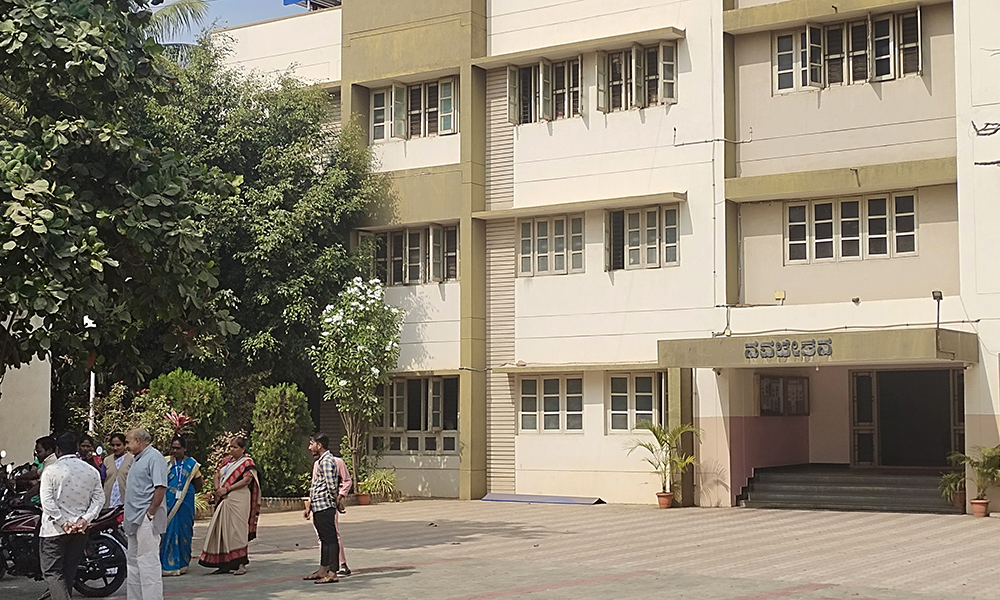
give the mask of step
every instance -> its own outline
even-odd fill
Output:
[[[940,497],[934,498],[916,498],[901,496],[863,496],[833,495],[825,496],[751,492],[746,500],[753,502],[768,502],[813,504],[817,503],[856,506],[864,506],[868,505],[890,507],[923,507],[932,508],[940,506],[951,506]]]
[[[775,483],[768,483],[752,482],[749,488],[750,493],[761,492],[777,492],[793,494],[818,495],[860,495],[877,496],[881,495],[894,496],[902,495],[912,497],[925,497],[942,498],[938,487],[915,487],[903,488],[891,486],[857,485],[848,486],[821,484]]]
[[[889,485],[901,487],[936,487],[940,481],[940,476],[921,475],[917,476],[897,475],[861,475],[810,473],[775,473],[763,472],[756,473],[752,479],[756,482],[777,483],[822,483],[834,485],[873,485],[882,486]]]
[[[847,511],[880,512],[898,513],[902,512],[932,514],[964,514],[964,510],[945,504],[933,507],[905,507],[869,505],[856,505],[831,502],[827,503],[818,501],[808,502],[746,501],[741,502],[741,506],[749,508],[768,509],[803,510],[824,510]]]

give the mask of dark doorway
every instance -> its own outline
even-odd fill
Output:
[[[885,466],[947,466],[947,456],[951,451],[950,399],[951,395],[950,373],[946,370],[915,370],[911,371],[882,371],[877,374],[879,417],[880,463]]]

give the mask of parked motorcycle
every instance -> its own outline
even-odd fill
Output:
[[[0,470],[0,580],[7,574],[21,575],[38,580],[42,579],[39,557],[39,542],[38,537],[42,513],[40,508],[29,503],[17,494],[10,478],[15,468],[11,464]],[[121,529],[124,509],[117,507],[103,511],[87,528],[88,541],[84,556],[78,568],[73,588],[86,597],[106,597],[116,592],[125,583],[127,562],[124,535]],[[0,462],[5,458],[6,452],[0,450]]]

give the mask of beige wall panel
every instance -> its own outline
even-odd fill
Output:
[[[514,361],[515,356],[514,311],[515,304],[514,291],[515,229],[513,220],[488,223],[486,228],[487,308],[487,367],[493,367]],[[490,372],[487,381],[487,485],[490,492],[511,493],[515,492],[515,434],[516,418],[513,391],[513,377],[506,374]]]
[[[357,82],[380,80],[444,69],[454,69],[464,61],[485,54],[485,0],[423,0],[416,2],[405,0],[385,0],[375,9],[368,3],[355,0],[344,5],[344,80]]]
[[[741,204],[741,222],[743,249],[744,300],[749,304],[773,304],[776,290],[784,290],[786,294],[785,304],[801,304],[848,301],[857,296],[862,302],[873,300],[929,297],[930,290],[941,290],[946,296],[959,292],[958,233],[956,190],[955,186],[935,186],[918,190],[918,255],[909,257],[786,265],[784,259],[784,202]]]
[[[394,203],[394,215],[383,215],[379,224],[412,223],[443,221],[457,221],[461,215],[462,197],[462,167],[456,164],[443,167],[436,167],[392,172]]]
[[[956,152],[955,133],[955,62],[951,6],[946,4],[922,8],[924,73],[922,77],[908,77],[877,83],[827,87],[821,90],[776,94],[772,92],[772,31],[736,36],[735,49],[738,98],[737,129],[739,138],[746,138],[753,128],[753,142],[739,145],[737,175],[744,176],[826,169],[954,156]]]
[[[850,368],[822,368],[809,374],[810,383],[809,450],[810,463],[850,464],[850,437],[851,415]]]
[[[380,466],[395,469],[398,487],[403,496],[412,497],[457,498],[459,494],[459,457],[454,455],[440,456],[432,455],[428,456],[412,455],[400,456],[386,455],[381,458]]]
[[[697,454],[698,466],[696,472],[696,492],[698,505],[704,507],[729,507],[733,505],[733,496],[730,472],[730,437],[728,417],[716,416],[697,418],[694,424],[702,430],[702,442],[699,446]]]
[[[6,450],[7,456],[3,463],[21,464],[31,461],[35,439],[50,434],[50,363],[36,360],[20,368],[7,371],[0,389],[0,431],[0,449]]]
[[[514,134],[515,128],[508,118],[507,81],[507,69],[497,69],[487,73],[486,96],[487,107],[486,156],[486,210],[506,209],[513,207],[514,185]]]

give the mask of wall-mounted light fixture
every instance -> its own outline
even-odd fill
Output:
[[[932,298],[936,301],[937,305],[936,329],[940,329],[940,319],[941,301],[943,300],[943,296],[942,292],[938,290],[934,290],[932,293]]]

